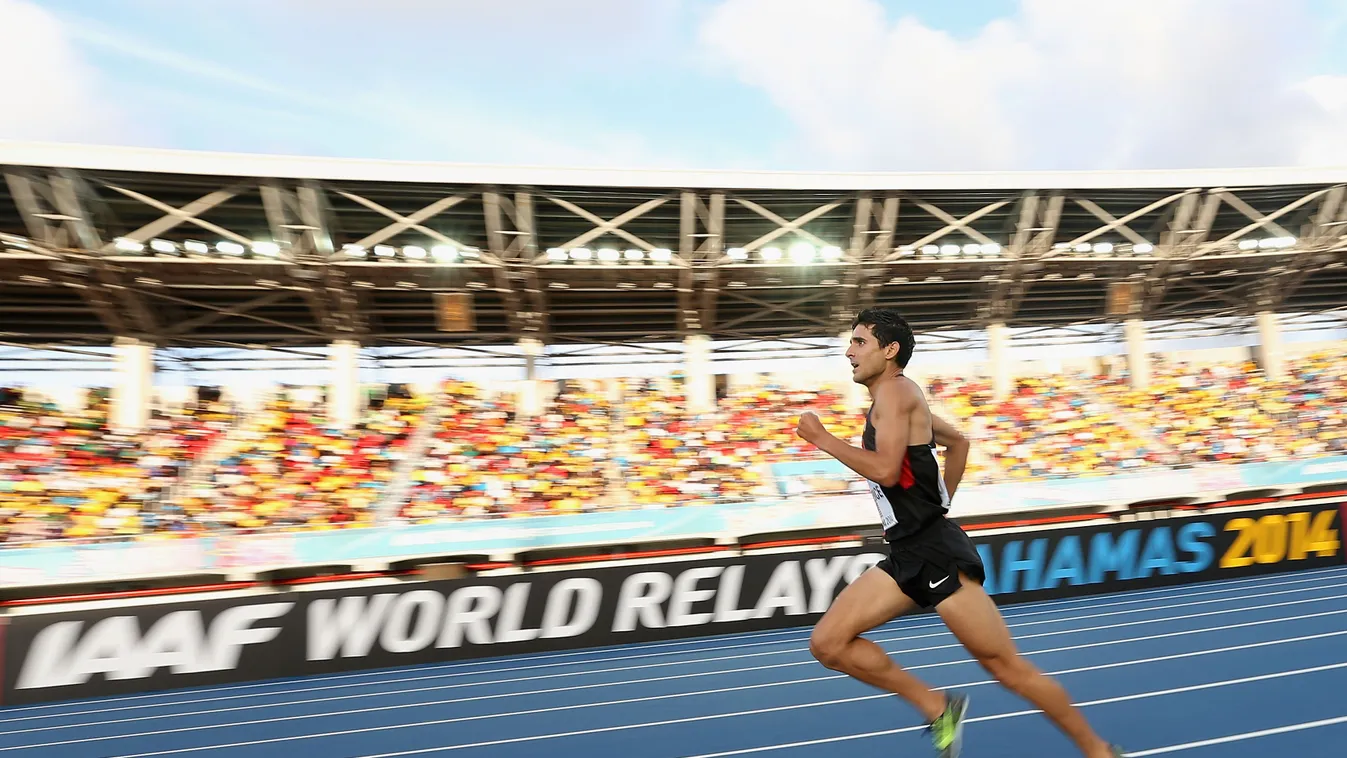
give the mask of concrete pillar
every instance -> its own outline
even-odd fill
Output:
[[[987,335],[989,362],[989,369],[991,376],[994,401],[1003,401],[1010,397],[1012,386],[1012,379],[1010,371],[1010,361],[1009,357],[1010,337],[1007,327],[1004,323],[998,322],[989,325],[987,329]]]
[[[710,358],[710,339],[704,335],[691,335],[684,340],[684,371],[686,378],[686,392],[689,411],[694,414],[714,412],[715,406],[715,376],[712,370]]]
[[[351,340],[337,340],[330,345],[329,364],[330,375],[327,409],[329,423],[339,428],[348,428],[356,422],[361,408],[359,392],[359,344]]]
[[[1258,361],[1266,377],[1277,381],[1285,377],[1285,371],[1284,352],[1282,347],[1278,313],[1267,311],[1257,313],[1257,325],[1260,338],[1258,352]]]
[[[110,420],[114,428],[127,431],[138,431],[144,428],[149,416],[154,372],[152,345],[129,338],[117,338],[114,343],[114,354],[116,382],[111,389]]]
[[[538,375],[538,363],[543,353],[543,345],[541,341],[531,338],[524,338],[518,343],[524,358],[525,372],[524,380],[520,383],[516,400],[517,412],[521,418],[534,418],[542,414],[544,409],[543,387]]]
[[[1150,357],[1146,342],[1146,328],[1142,320],[1134,318],[1124,321],[1124,332],[1127,350],[1127,363],[1129,371],[1131,387],[1136,390],[1143,390],[1149,387],[1151,375],[1150,364]]]

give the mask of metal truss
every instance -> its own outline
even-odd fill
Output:
[[[1066,320],[1083,325],[1105,321],[1108,315],[1068,304],[1074,296],[1098,302],[1110,282],[1129,279],[1142,285],[1132,316],[1151,319],[1190,314],[1221,315],[1283,309],[1307,283],[1316,294],[1338,281],[1316,275],[1347,263],[1347,188],[1340,184],[1299,187],[1197,187],[1160,191],[1009,190],[955,192],[884,189],[844,192],[596,188],[592,190],[478,184],[398,186],[273,178],[218,181],[140,182],[135,175],[7,167],[6,188],[34,258],[0,279],[45,280],[78,293],[104,333],[168,345],[298,345],[337,340],[409,346],[477,345],[529,336],[554,345],[581,340],[599,345],[703,335],[719,340],[836,337],[857,310],[878,302],[897,303],[927,327],[953,328]],[[491,311],[494,333],[435,337],[430,297],[392,296],[393,292],[483,292],[477,306]],[[398,246],[447,245],[462,253],[456,262],[348,257],[342,248]],[[543,250],[572,250],[619,240],[643,253],[634,260],[560,260]],[[229,257],[184,250],[182,238],[203,236],[256,250],[258,243],[276,246],[266,254]],[[799,242],[841,253],[807,265],[761,255],[767,248]],[[611,325],[585,312],[590,292],[630,293],[630,298],[608,297]],[[1268,238],[1295,238],[1292,248],[1246,244]],[[141,254],[133,252],[157,242],[175,251]]]
[[[548,330],[546,294],[534,263],[537,251],[532,193],[522,191],[516,192],[513,198],[494,190],[481,193],[489,253],[501,263],[494,270],[495,285],[505,302],[507,322],[512,331],[540,338],[546,338]]]
[[[894,249],[894,238],[900,210],[900,198],[895,195],[875,197],[870,193],[862,193],[856,198],[851,239],[845,254],[845,260],[851,264],[847,273],[843,293],[833,317],[840,328],[845,328],[856,312],[874,304],[875,291],[886,279],[883,263]]]
[[[81,179],[69,171],[53,172],[47,175],[14,169],[6,172],[5,179],[33,243],[31,247],[49,260],[50,276],[56,283],[76,291],[96,316],[106,331],[114,335],[144,338],[155,331],[154,319],[147,306],[125,287],[123,272],[100,257],[86,252],[100,249],[102,244],[81,199],[89,194]]]

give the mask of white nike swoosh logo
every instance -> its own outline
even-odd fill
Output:
[[[944,583],[950,577],[946,577],[941,579],[940,581],[936,582],[929,583],[929,588],[934,589]]]

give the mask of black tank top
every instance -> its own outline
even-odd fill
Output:
[[[895,541],[909,537],[941,518],[949,511],[950,502],[935,453],[935,443],[933,439],[930,443],[907,446],[898,484],[888,488],[870,480],[869,487],[879,512],[886,540]],[[875,431],[868,411],[862,440],[864,449],[871,451],[876,450]]]

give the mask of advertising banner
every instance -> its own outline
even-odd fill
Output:
[[[12,704],[534,652],[813,624],[844,587],[885,556],[883,546],[752,555],[604,568],[191,602],[150,604],[97,611],[12,616],[5,635],[4,698]],[[973,537],[987,572],[986,589],[1002,603],[1114,591],[1339,565],[1344,562],[1340,533],[1343,505],[1335,502],[1196,514],[1191,516]]]

